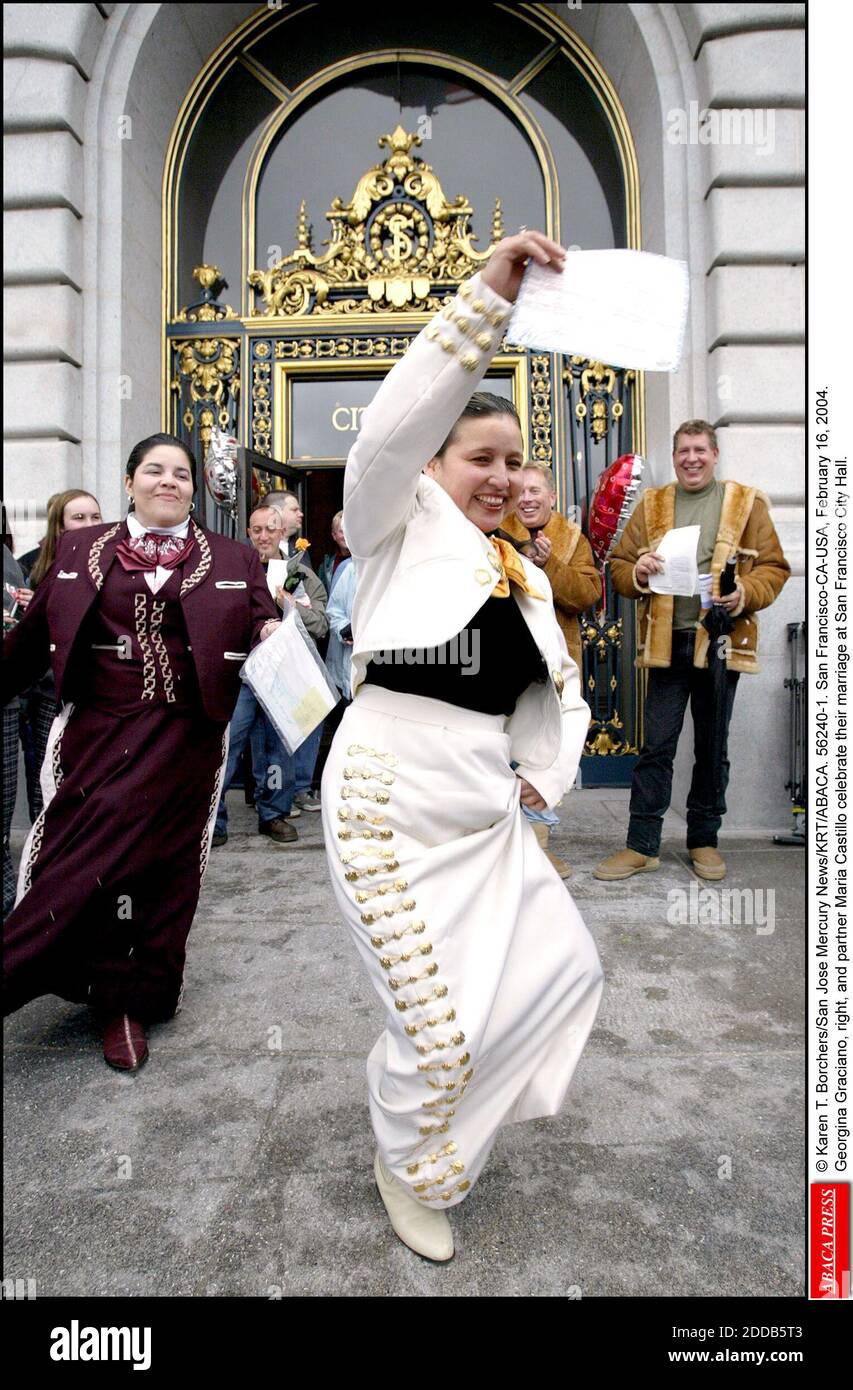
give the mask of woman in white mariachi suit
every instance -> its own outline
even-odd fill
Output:
[[[500,241],[488,263],[426,327],[386,378],[368,409],[345,470],[344,525],[357,572],[352,681],[354,697],[334,740],[323,778],[323,816],[335,896],[387,1013],[387,1026],[368,1058],[369,1105],[378,1148],[374,1165],[377,1186],[398,1237],[427,1259],[448,1260],[455,1250],[446,1211],[469,1195],[502,1124],[557,1113],[596,1015],[603,977],[592,937],[521,813],[521,803],[540,809],[557,805],[574,780],[589,720],[577,672],[556,621],[547,578],[495,532],[520,498],[524,452],[518,417],[509,402],[475,390],[497,349],[528,258],[561,269],[565,252],[541,233],[529,232]]]

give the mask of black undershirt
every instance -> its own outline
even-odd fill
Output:
[[[515,600],[511,587],[510,597],[498,598],[492,595],[456,637],[439,647],[377,652],[367,666],[364,682],[391,690],[441,700],[456,706],[492,715],[511,715],[521,694],[533,683],[547,680],[547,670],[541,654]]]

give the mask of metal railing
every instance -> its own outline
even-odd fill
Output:
[[[790,674],[783,684],[790,693],[789,722],[789,775],[784,787],[790,792],[793,825],[789,834],[774,835],[774,842],[780,844],[805,845],[806,705],[806,695],[804,670],[806,623],[802,621],[787,624],[790,664]]]

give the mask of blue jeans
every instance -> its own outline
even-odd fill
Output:
[[[297,749],[290,759],[292,765],[294,781],[293,794],[310,791],[322,736],[323,720],[317,727],[303,742]]]
[[[554,811],[547,809],[543,811],[537,811],[522,805],[522,813],[527,820],[543,823],[549,826],[553,826],[559,824],[559,818]]]
[[[287,817],[291,810],[294,791],[291,760],[269,720],[257,702],[250,688],[243,683],[231,723],[228,760],[215,823],[215,833],[224,834],[227,828],[226,794],[236,773],[247,744],[250,739],[255,783],[255,802],[260,824]]]

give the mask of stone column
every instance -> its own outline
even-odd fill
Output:
[[[787,791],[789,694],[783,687],[789,661],[786,624],[805,617],[804,552],[805,475],[803,401],[804,362],[805,98],[804,6],[787,4],[677,5],[696,66],[699,110],[686,113],[693,156],[699,162],[704,198],[705,291],[708,417],[717,429],[720,449],[719,476],[760,488],[770,499],[772,516],[793,574],[776,604],[758,616],[760,674],[740,678],[730,738],[731,784],[724,830],[750,826],[787,829],[791,824]],[[674,804],[684,806],[692,764],[692,728],[687,727],[676,765]]]
[[[87,88],[111,6],[88,4],[11,4],[4,7],[5,322],[4,333],[4,457],[7,505],[17,553],[32,547],[43,533],[47,499],[51,493],[82,484],[82,228],[84,216],[83,137]]]

